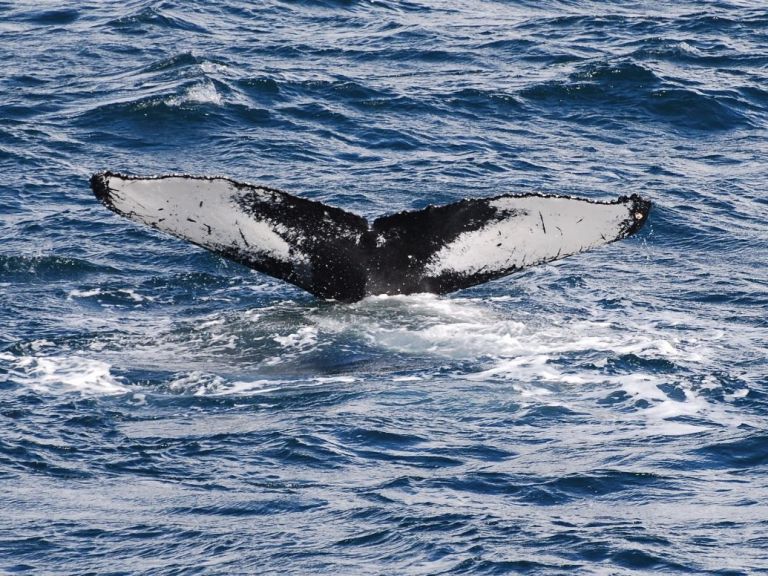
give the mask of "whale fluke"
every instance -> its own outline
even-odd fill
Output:
[[[237,182],[226,178],[179,175],[140,177],[105,172],[92,175],[91,186],[98,199],[109,209],[125,217],[183,239],[259,271],[291,283],[319,297],[351,302],[374,294],[447,293],[498,278],[530,266],[549,262],[631,236],[646,223],[651,204],[634,194],[608,203],[570,197],[527,194],[468,200],[380,217],[371,224],[361,216],[270,188]]]

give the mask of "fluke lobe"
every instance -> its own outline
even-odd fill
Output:
[[[125,217],[183,239],[256,270],[291,283],[319,297],[351,302],[375,294],[447,293],[505,276],[521,269],[573,255],[627,237],[638,231],[647,221],[651,203],[635,195],[606,203],[579,198],[532,194],[473,199],[380,217],[371,224],[364,218],[337,208],[270,188],[237,182],[227,178],[180,175],[141,177],[105,172],[93,175],[90,182],[96,197],[109,209]]]

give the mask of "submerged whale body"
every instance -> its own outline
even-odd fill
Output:
[[[473,199],[380,217],[370,224],[365,218],[319,202],[308,200],[274,189],[237,182],[226,178],[177,175],[138,178],[105,171],[90,178],[93,192],[106,207],[120,215],[181,238],[254,269],[293,284],[319,297],[351,302],[375,294],[447,293],[505,276],[523,268],[552,261],[628,237],[640,229],[647,219],[651,203],[633,194],[608,203],[569,197],[532,194]]]

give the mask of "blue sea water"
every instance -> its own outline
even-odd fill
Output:
[[[33,2],[0,3],[0,574],[768,574],[768,14],[760,2],[396,0]],[[133,224],[104,210],[89,191],[88,176],[104,168],[143,175],[176,172],[223,175],[286,190],[369,216],[472,197],[533,192],[607,199],[635,192],[655,202],[650,222],[640,234],[626,241],[448,296],[371,297],[355,304],[329,303],[180,241]]]

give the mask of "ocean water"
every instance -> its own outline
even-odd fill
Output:
[[[768,574],[768,11],[757,2],[394,0],[35,2],[0,3],[0,574]],[[535,192],[607,199],[635,192],[655,202],[649,224],[634,238],[448,296],[372,297],[351,305],[328,302],[109,213],[91,196],[87,178],[104,169],[144,175],[168,173],[218,174],[286,190],[370,217],[469,197]]]

